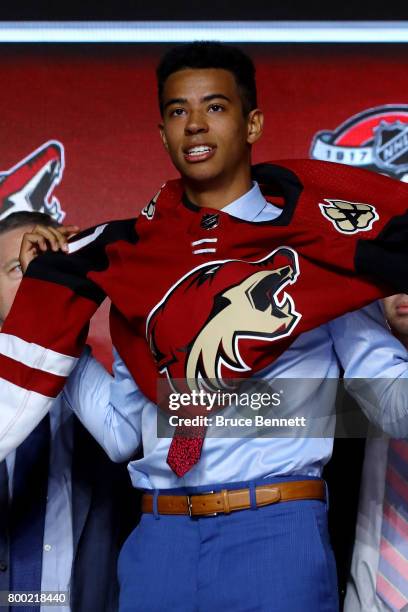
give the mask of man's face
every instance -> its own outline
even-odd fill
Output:
[[[396,294],[383,300],[385,314],[389,324],[395,334],[401,338],[405,337],[408,339],[408,294]]]
[[[19,255],[22,238],[24,234],[32,229],[31,226],[13,229],[0,235],[0,326],[3,325],[4,321],[10,310],[23,275],[20,266],[18,257]]]
[[[163,124],[160,129],[163,142],[175,166],[187,183],[208,185],[210,187],[220,187],[235,180],[244,173],[247,175],[250,162],[250,146],[260,137],[262,129],[262,113],[258,110],[251,111],[248,116],[244,116],[240,93],[233,74],[226,69],[184,69],[171,74],[165,82],[163,93]]]

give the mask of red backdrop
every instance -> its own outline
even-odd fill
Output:
[[[66,213],[66,221],[86,227],[108,219],[134,216],[166,179],[176,176],[161,145],[156,127],[159,121],[154,70],[160,56],[167,47],[163,45],[105,46],[28,46],[1,46],[0,149],[0,171],[6,171],[46,141],[54,139],[62,143],[65,150],[65,167],[62,179],[54,191]],[[265,135],[254,151],[254,161],[308,156],[314,135],[323,129],[332,130],[355,114],[375,106],[408,104],[406,77],[407,48],[401,45],[352,46],[344,45],[261,45],[244,47],[256,61],[260,106],[266,113]],[[98,355],[105,361],[109,361],[106,337],[106,308],[97,317],[93,330]]]

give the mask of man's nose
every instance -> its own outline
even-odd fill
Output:
[[[206,119],[205,114],[198,110],[196,111],[191,111],[188,116],[188,120],[185,126],[185,134],[190,135],[195,134],[203,132],[204,133],[208,131],[208,124]]]

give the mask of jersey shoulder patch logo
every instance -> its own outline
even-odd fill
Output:
[[[150,201],[141,211],[142,216],[143,215],[150,221],[153,219],[156,207],[156,203],[158,199],[164,185],[162,187]]]
[[[370,204],[334,199],[324,199],[324,203],[318,204],[323,215],[331,221],[337,231],[344,234],[354,234],[363,231],[370,231],[375,221],[380,219],[374,206]]]

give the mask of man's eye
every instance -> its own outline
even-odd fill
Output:
[[[181,108],[177,108],[170,111],[170,116],[181,116],[185,113],[185,109]]]
[[[13,278],[13,279],[17,278],[21,278],[23,274],[20,264],[18,264],[9,270],[9,276]]]
[[[220,104],[213,104],[209,107],[209,111],[214,112],[219,112],[224,110],[224,107]]]

